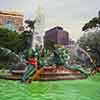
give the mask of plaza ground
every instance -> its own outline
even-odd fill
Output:
[[[78,80],[68,81],[70,80],[62,81],[45,81],[47,82],[42,81],[38,82],[40,81],[33,81],[32,84],[25,84],[18,81],[2,80],[0,80],[0,100],[100,100],[100,74],[95,74],[97,75],[91,76],[87,79],[83,80]]]

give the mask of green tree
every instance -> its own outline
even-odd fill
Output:
[[[26,26],[27,24],[26,28],[29,28],[29,32],[34,32],[35,26],[35,22],[37,21],[33,20],[25,20]]]
[[[80,38],[78,41],[78,44],[85,50],[89,53],[96,64],[98,66],[100,66],[100,31],[98,32],[89,32],[86,34],[85,34],[81,37]]]
[[[32,46],[32,42],[35,28],[35,24],[36,20],[25,20],[26,26],[26,28],[24,33],[26,33],[27,39],[26,37],[26,42],[27,46],[25,47],[30,48]]]
[[[25,45],[25,40],[23,34],[20,34],[16,32],[6,29],[2,28],[0,28],[0,47],[2,47],[10,49],[14,51],[15,52],[16,52],[21,49],[22,49],[23,45]]]
[[[99,16],[97,17],[95,17],[93,18],[82,27],[82,31],[88,31],[86,30],[98,27],[100,28],[100,10],[99,12]]]

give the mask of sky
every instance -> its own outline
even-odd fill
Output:
[[[42,8],[44,9],[45,13],[45,19],[46,21],[45,26],[45,30],[47,30],[53,27],[57,26],[61,26],[67,31],[70,33],[70,37],[76,40],[84,33],[82,31],[81,33],[82,27],[82,26],[92,18],[98,15],[98,11],[100,10],[100,0],[0,0],[0,9],[3,10],[15,10],[19,12],[21,12],[26,16],[24,17],[28,19],[30,18],[32,19],[35,14],[36,9],[39,3],[41,2]]]

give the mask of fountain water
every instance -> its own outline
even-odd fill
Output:
[[[38,1],[38,5],[35,13],[35,22],[36,20],[35,25],[35,29],[33,35],[32,48],[34,49],[37,44],[40,48],[41,45],[43,47],[44,42],[43,44],[44,31],[45,21],[45,16],[43,7],[40,3],[40,1]]]

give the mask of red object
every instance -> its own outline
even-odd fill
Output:
[[[97,68],[98,72],[100,72],[100,67]]]
[[[29,58],[28,63],[34,65],[38,64],[37,63],[35,59],[33,58]]]

